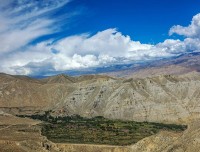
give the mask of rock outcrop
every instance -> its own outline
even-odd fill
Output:
[[[102,116],[109,118],[116,119],[159,122],[178,123],[184,123],[200,117],[200,77],[199,73],[192,72],[181,76],[165,75],[142,78],[143,79],[135,78],[124,79],[120,78],[118,79],[105,76],[91,76],[71,77],[70,79],[66,76],[58,76],[54,78],[51,77],[49,81],[47,79],[43,80],[35,80],[27,78],[25,79],[18,77],[7,75],[0,75],[0,109],[9,113],[16,114],[25,114],[38,113],[47,110],[52,110],[54,115],[68,115],[77,114],[85,117]]]
[[[102,151],[119,152],[169,152],[173,151],[180,152],[195,152],[199,150],[200,140],[199,128],[200,126],[200,75],[197,71],[182,75],[164,75],[141,78],[114,78],[106,76],[99,76],[95,75],[76,77],[70,77],[62,75],[39,80],[21,76],[13,76],[5,74],[0,74],[0,135],[0,149],[3,151],[52,151],[62,151],[75,152],[79,151],[88,152],[98,152]],[[55,144],[49,141],[40,134],[40,129],[36,126],[37,122],[31,120],[14,117],[9,114],[24,114],[43,113],[48,110],[52,110],[51,115],[63,116],[68,115],[78,114],[85,117],[102,116],[113,119],[118,119],[140,121],[146,121],[170,123],[188,124],[188,129],[182,133],[171,132],[163,131],[155,135],[145,138],[134,145],[121,147],[116,146],[94,145],[68,144]]]

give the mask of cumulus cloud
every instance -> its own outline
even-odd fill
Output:
[[[38,75],[50,75],[54,73],[63,72],[67,70],[70,70],[103,66],[127,63],[138,61],[151,60],[159,58],[164,58],[179,55],[188,52],[200,51],[200,47],[199,32],[200,26],[199,22],[200,18],[199,14],[193,17],[191,24],[187,27],[175,26],[170,29],[169,34],[177,34],[187,36],[183,41],[180,40],[168,39],[155,45],[147,44],[142,44],[141,42],[132,40],[129,35],[124,35],[115,28],[112,28],[100,31],[93,35],[86,33],[64,37],[58,40],[53,38],[49,40],[45,40],[32,44],[31,42],[36,39],[47,34],[53,34],[60,26],[55,24],[58,20],[50,17],[49,15],[56,10],[68,3],[68,0],[47,0],[47,3],[39,3],[39,1],[13,0],[2,0],[0,7],[1,12],[0,17],[0,41],[1,39],[0,48],[1,46],[0,55],[0,68],[2,72],[13,74]]]
[[[73,56],[75,51],[78,55],[95,54],[93,55],[105,54],[114,57],[127,57],[129,56],[129,52],[137,50],[145,50],[149,49],[152,45],[142,44],[139,42],[132,41],[130,37],[129,36],[125,36],[121,33],[119,32],[115,29],[109,29],[99,32],[92,36],[84,34],[85,35],[74,36],[68,37],[61,40],[54,44],[54,49],[58,50],[62,53],[66,55]]]
[[[131,40],[129,36],[125,36],[121,33],[114,29],[108,29],[91,36],[87,34],[72,36],[64,38],[56,42],[49,41],[41,42],[36,45],[28,46],[25,52],[19,51],[10,54],[3,58],[1,58],[1,66],[3,70],[8,73],[17,74],[24,74],[29,75],[42,74],[47,75],[53,73],[57,71],[63,71],[83,68],[87,68],[101,66],[105,66],[115,64],[124,63],[143,60],[152,60],[152,59],[168,57],[181,54],[190,51],[198,50],[200,48],[200,44],[198,39],[194,39],[188,38],[183,41],[170,39],[166,40],[163,42],[156,45],[142,44],[140,42]]]
[[[28,51],[19,51],[8,54],[5,58],[1,58],[1,66],[3,70],[8,73],[17,74],[32,74],[36,73],[35,69],[41,69],[41,71],[46,70],[48,74],[49,69],[56,71],[62,71],[74,69],[94,67],[97,66],[102,66],[111,64],[127,62],[131,60],[138,60],[143,58],[143,54],[145,54],[145,50],[149,50],[153,45],[143,44],[137,41],[132,41],[129,36],[125,36],[121,33],[114,29],[108,29],[103,31],[99,32],[94,35],[85,34],[66,37],[56,42],[48,41],[42,42],[35,45],[29,46],[25,49]],[[137,52],[141,53],[140,57]]]
[[[192,38],[200,38],[200,14],[195,15],[192,19],[191,24],[189,26],[185,27],[178,25],[172,27],[169,32],[170,35],[175,34],[181,35]]]
[[[115,29],[108,29],[103,31],[99,32],[94,35],[85,34],[72,36],[64,38],[56,42],[48,41],[42,42],[32,46],[27,47],[25,52],[18,51],[8,55],[8,56],[1,61],[4,68],[8,73],[22,74],[31,74],[40,73],[46,71],[46,73],[57,71],[63,71],[75,69],[86,68],[101,66],[105,66],[115,64],[133,62],[133,61],[148,60],[152,59],[172,56],[186,51],[186,47],[182,41],[178,40],[170,40],[170,39],[156,45],[142,44],[138,41],[134,41],[128,36],[126,36],[119,32]]]

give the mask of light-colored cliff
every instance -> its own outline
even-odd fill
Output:
[[[151,77],[141,78],[118,79],[105,76],[91,76],[73,77],[57,76],[42,80],[35,80],[27,77],[13,76],[2,74],[0,76],[0,108],[2,117],[0,117],[1,121],[1,130],[0,147],[5,151],[13,150],[18,151],[30,151],[33,147],[38,151],[45,151],[92,152],[108,151],[113,152],[159,152],[163,151],[168,152],[172,151],[181,152],[194,152],[198,151],[200,143],[200,138],[199,129],[200,125],[199,121],[200,113],[200,76],[198,72],[194,72],[183,75],[176,76],[170,75],[164,75]],[[94,145],[68,144],[55,144],[42,137],[38,128],[29,120],[24,120],[14,117],[5,116],[4,112],[15,114],[30,114],[38,112],[42,113],[46,110],[53,110],[52,115],[67,115],[78,114],[87,117],[91,117],[100,115],[108,118],[115,119],[158,122],[187,124],[190,127],[182,133],[179,133],[163,131],[155,135],[145,138],[134,145],[121,147],[116,146]],[[3,119],[7,121],[7,123],[3,123]]]

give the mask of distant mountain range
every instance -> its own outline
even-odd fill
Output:
[[[161,59],[146,61],[144,62],[140,61],[124,64],[110,65],[108,66],[84,69],[76,70],[69,70],[63,73],[71,76],[75,76],[93,74],[104,74],[117,77],[128,77],[133,75],[137,72],[141,72],[139,73],[146,71],[145,74],[150,69],[154,71],[154,73],[162,74],[166,74],[168,73],[173,74],[186,73],[190,71],[200,71],[200,52],[196,52],[194,53],[187,53],[174,57]],[[31,77],[36,78],[44,78],[48,76],[45,76],[31,75]],[[51,75],[56,75],[63,72],[58,71],[58,72],[53,74]],[[165,73],[164,69],[167,69]],[[153,73],[151,73],[147,75],[151,75]],[[163,70],[159,70],[160,69],[161,69]]]
[[[200,117],[200,75],[199,71],[200,55],[199,53],[180,55],[179,57],[135,65],[131,65],[128,69],[119,68],[114,71],[108,71],[101,75],[84,75],[74,77],[62,74],[41,79],[37,79],[25,76],[17,76],[0,73],[0,112],[1,122],[7,120],[11,117],[9,122],[18,122],[29,123],[26,119],[15,118],[15,115],[22,115],[43,114],[48,111],[52,116],[59,117],[73,115],[79,115],[83,117],[89,117],[102,116],[106,118],[114,119],[168,123],[187,124],[189,129],[181,133],[163,131],[157,134],[144,139],[135,144],[130,146],[128,152],[136,152],[140,151],[159,152],[179,151],[196,152],[200,150],[199,131],[200,125],[199,121]],[[28,128],[31,132],[31,135],[27,134],[24,138],[25,132],[20,126],[20,131],[12,131],[11,125],[4,127],[4,123],[0,129],[2,135],[5,132],[5,139],[3,135],[0,140],[0,150],[10,143],[15,146],[15,149],[27,145],[32,149],[32,145],[37,141],[34,148],[43,148],[48,141],[40,136],[42,135],[31,131],[29,124]],[[20,142],[12,141],[8,141],[8,133],[11,133],[9,140],[18,139],[20,134],[23,139],[36,137],[29,143],[24,140]],[[84,145],[87,150],[91,147]],[[56,146],[52,142],[48,145]],[[16,124],[12,125],[16,130]],[[113,77],[107,75],[119,76]],[[66,147],[66,151],[70,151]],[[15,133],[15,138],[12,137]],[[89,150],[93,152],[95,150]]]

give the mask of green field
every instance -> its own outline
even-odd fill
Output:
[[[36,115],[28,116],[34,119],[38,119],[44,121],[44,123],[42,126],[42,135],[46,136],[50,140],[56,143],[71,143],[92,144],[96,144],[119,145],[129,145],[137,142],[142,139],[146,137],[157,133],[161,130],[165,130],[174,131],[178,132],[183,131],[188,127],[183,125],[166,124],[146,122],[123,121],[121,120],[112,120],[101,117],[88,118],[84,118],[77,115],[73,116],[64,117],[60,117],[56,118],[51,116],[47,113],[43,115]],[[26,116],[20,116],[23,117],[28,117]]]

